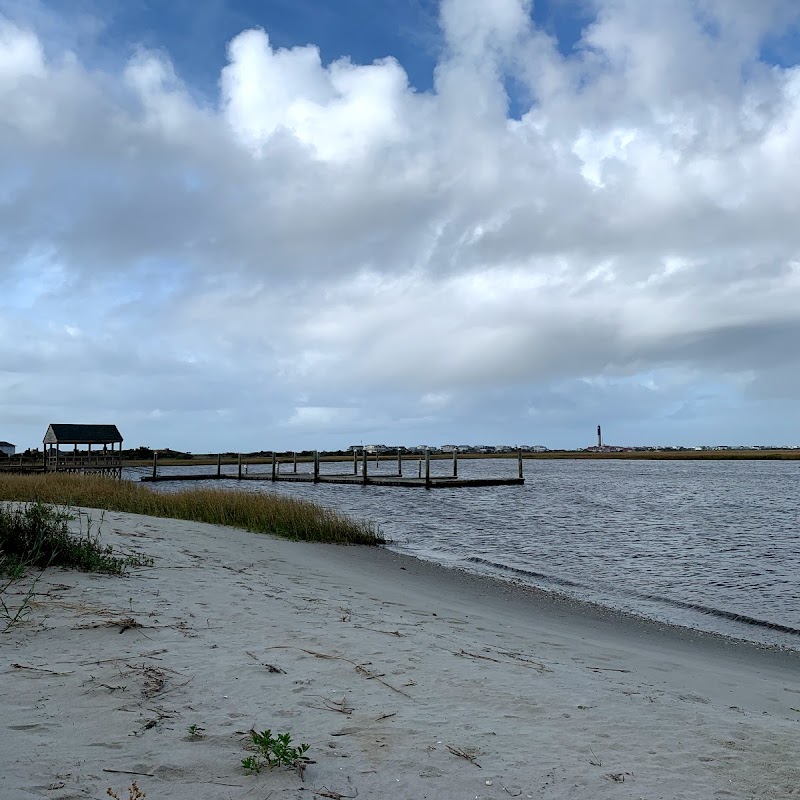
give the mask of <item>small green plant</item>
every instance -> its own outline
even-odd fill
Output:
[[[188,726],[188,735],[190,739],[199,739],[203,738],[203,733],[205,729],[195,724],[193,724]]]
[[[302,779],[305,768],[311,761],[305,754],[310,747],[306,742],[292,747],[290,733],[277,734],[274,738],[270,729],[259,733],[254,730],[250,730],[252,744],[256,749],[258,754],[242,759],[242,766],[246,769],[257,773],[265,766],[271,770],[276,767],[285,766],[295,769]]]

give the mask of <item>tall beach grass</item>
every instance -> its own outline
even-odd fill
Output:
[[[64,506],[77,506],[225,525],[256,532],[273,534],[288,539],[345,544],[382,544],[384,539],[372,522],[356,521],[340,513],[307,501],[271,494],[260,494],[212,489],[196,489],[167,494],[158,493],[136,483],[89,475],[48,474],[44,475],[0,475],[0,500],[49,503]]]

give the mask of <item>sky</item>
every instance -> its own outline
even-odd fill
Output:
[[[0,0],[0,438],[23,448],[39,444],[49,423],[115,423],[129,446],[167,447],[198,452],[345,448],[352,444],[537,444],[556,449],[589,446],[600,423],[607,443],[625,445],[800,444],[800,4],[792,0],[360,0]]]

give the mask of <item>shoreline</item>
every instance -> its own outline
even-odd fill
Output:
[[[514,575],[514,568],[508,568],[507,574],[491,572],[491,566],[486,572],[461,563],[447,563],[392,547],[392,541],[378,547],[401,556],[428,564],[432,564],[446,570],[454,570],[479,579],[517,587],[523,592],[574,608],[579,615],[581,609],[594,610],[603,618],[609,617],[629,620],[634,624],[646,623],[669,631],[674,629],[677,636],[683,633],[726,640],[762,650],[781,651],[800,654],[800,630],[734,612],[715,609],[708,611],[702,606],[654,597],[638,598],[657,603],[662,603],[744,626],[748,629],[782,632],[797,638],[797,644],[793,646],[759,641],[742,636],[700,628],[666,620],[592,600],[571,595],[567,592],[556,588],[551,589],[526,583],[524,577]]]
[[[568,614],[572,623],[583,619],[588,627],[597,624],[615,625],[621,633],[643,634],[668,641],[684,640],[710,647],[718,646],[720,651],[739,647],[765,653],[787,655],[787,663],[794,664],[800,676],[800,641],[797,648],[759,642],[744,638],[660,620],[598,602],[575,597],[556,589],[548,589],[527,584],[520,579],[472,571],[460,565],[450,565],[391,548],[391,542],[368,550],[377,552],[364,559],[371,563],[374,559],[378,567],[382,559],[377,553],[382,551],[398,558],[402,563],[400,569],[408,570],[411,564],[423,581],[436,581],[445,585],[450,576],[459,590],[467,588],[475,598],[501,596],[511,602],[531,605],[538,613],[547,614],[562,620]]]
[[[499,797],[696,799],[792,797],[800,782],[800,654],[654,622],[495,578],[467,573],[385,548],[352,547],[289,541],[214,525],[106,512],[102,540],[155,558],[155,566],[136,569],[125,579],[52,570],[45,573],[29,620],[0,635],[0,678],[4,692],[3,735],[0,739],[0,797],[69,799],[122,791],[135,779],[151,800],[205,798],[344,796],[418,798]],[[251,728],[291,732],[294,741],[311,744],[305,782],[287,769],[250,775],[241,768]],[[187,733],[192,724],[204,729],[198,738]]]

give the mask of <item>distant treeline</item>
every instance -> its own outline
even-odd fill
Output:
[[[522,451],[523,459],[590,459],[665,460],[800,460],[800,449],[783,448],[765,449],[730,449],[698,450],[691,448],[674,448],[658,450],[633,450],[613,452],[595,452],[584,450],[550,450],[543,452]],[[215,463],[219,455],[226,464],[236,463],[240,454],[233,452],[195,454],[168,448],[156,449],[144,446],[121,450],[123,462],[133,465],[152,462],[154,454],[158,454],[159,461],[169,461],[177,465],[204,465]],[[43,452],[38,449],[29,449],[10,457],[0,452],[0,464],[4,460],[27,463],[41,462]],[[495,453],[458,452],[458,459],[517,458],[517,450],[507,450]],[[268,463],[272,461],[273,451],[260,450],[241,454],[242,460],[251,463]],[[349,461],[353,459],[353,450],[320,451],[320,459],[324,461]],[[296,454],[298,461],[311,461],[314,456],[314,450],[275,452],[276,457],[281,461],[292,460]],[[401,456],[405,461],[424,457],[425,449],[401,448]],[[397,458],[397,450],[377,454],[368,454],[368,460],[390,461]],[[452,453],[431,451],[431,458],[435,460],[452,459]]]

